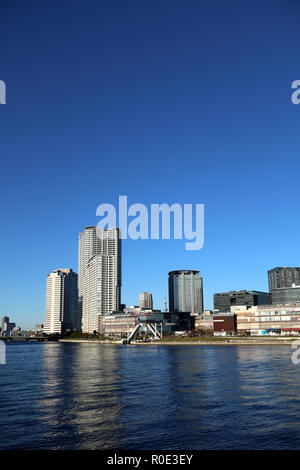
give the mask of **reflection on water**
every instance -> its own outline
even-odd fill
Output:
[[[98,448],[106,448],[111,446],[116,448],[120,445],[119,438],[119,432],[121,425],[119,420],[121,405],[118,395],[118,348],[112,347],[102,347],[98,345],[80,344],[73,345],[67,344],[54,347],[49,343],[44,346],[43,356],[44,366],[43,394],[37,405],[42,411],[39,418],[42,423],[46,421],[48,429],[40,446],[71,448],[76,442],[76,448],[94,448],[96,441]]]
[[[189,346],[134,346],[54,343],[36,344],[27,343],[7,345],[7,366],[0,366],[0,448],[53,449],[244,449],[292,449],[300,447],[300,368],[290,362],[291,351],[289,347]]]

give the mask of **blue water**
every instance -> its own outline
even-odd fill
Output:
[[[291,449],[300,448],[300,367],[292,364],[290,347],[192,346],[135,346],[55,343],[19,344],[7,344],[7,364],[0,367],[0,449]]]

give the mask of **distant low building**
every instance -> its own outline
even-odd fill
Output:
[[[32,330],[21,330],[20,332],[20,336],[28,337],[33,335],[34,333],[34,331]]]
[[[8,336],[10,335],[12,330],[16,327],[16,324],[12,322],[9,321],[9,317],[5,316],[2,318],[1,329],[1,335],[4,336]]]
[[[214,312],[211,310],[205,310],[203,313],[203,315],[207,316],[208,315],[213,315]]]
[[[160,310],[146,309],[141,309],[140,306],[137,306],[133,305],[123,309],[124,313],[137,313],[142,312],[140,311],[147,312],[159,313],[162,311]]]
[[[137,313],[141,311],[140,306],[133,305],[129,305],[131,306],[126,307],[122,310],[120,310],[125,312],[123,313]]]
[[[20,327],[17,326],[13,328],[10,333],[11,336],[22,336],[21,333],[21,327]]]
[[[34,328],[35,333],[39,334],[43,333],[44,329],[44,324],[36,324]]]

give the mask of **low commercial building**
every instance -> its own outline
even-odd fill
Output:
[[[203,314],[204,315],[196,316],[195,319],[195,328],[198,330],[208,331],[212,331],[213,329],[213,315],[211,314],[207,315]]]
[[[195,326],[194,317],[188,312],[149,312],[141,311],[136,313],[113,312],[112,315],[105,315],[99,316],[99,325],[98,329],[99,333],[107,336],[111,335],[120,336],[125,336],[134,329],[134,328],[138,323],[145,324],[144,332],[147,330],[146,324],[149,323],[158,325],[157,328],[165,335],[174,333],[176,331],[191,331]]]
[[[133,305],[128,307],[126,309],[126,307],[122,310],[121,308],[120,312],[129,313],[133,313],[137,314],[141,312],[141,311],[146,312],[151,312],[158,313],[162,311],[160,310],[153,310],[152,308],[147,309],[145,308],[141,309],[140,306],[137,306]]]
[[[221,314],[217,314],[213,315],[213,324],[214,336],[234,336],[237,330],[237,326],[236,315],[232,313],[219,313]]]
[[[195,317],[195,328],[204,332],[213,332],[215,336],[231,336],[235,334],[237,330],[236,319],[236,315],[232,313],[225,312],[214,314],[212,313]]]
[[[232,312],[236,314],[237,320],[237,333],[246,333],[252,335],[296,335],[300,334],[300,305],[285,305],[277,306],[269,305],[267,306],[252,306],[254,307],[241,306],[233,307]]]
[[[134,328],[138,321],[137,315],[133,314],[129,314],[117,313],[112,315],[105,315],[99,316],[99,326],[98,330],[100,334],[107,336],[125,336]]]
[[[211,310],[205,310],[203,313],[203,315],[207,316],[208,315],[213,315],[214,312]]]

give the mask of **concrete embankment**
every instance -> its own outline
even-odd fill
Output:
[[[290,346],[292,343],[292,341],[240,341],[242,342],[236,341],[185,341],[187,342],[181,341],[158,341],[160,342],[144,343],[133,343],[131,344],[146,345],[156,345],[160,346],[167,345],[172,345],[205,346],[209,345],[210,346],[269,346]]]
[[[276,338],[272,339],[248,339],[241,340],[235,339],[219,340],[215,340],[207,341],[203,340],[183,341],[185,340],[164,341],[138,342],[132,341],[130,345],[147,346],[163,346],[167,345],[174,346],[182,345],[193,346],[232,346],[236,345],[241,346],[291,346],[292,342],[297,338]],[[124,344],[121,340],[117,341],[111,340],[102,340],[80,339],[60,339],[59,342],[68,342],[89,343],[101,345],[102,344]]]
[[[120,340],[101,340],[83,339],[60,339],[59,342],[65,342],[69,343],[71,342],[84,343],[103,344],[122,344],[124,343]]]

